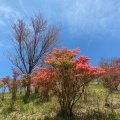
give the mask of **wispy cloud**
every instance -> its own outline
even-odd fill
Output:
[[[56,22],[60,22],[63,24],[64,30],[67,30],[71,35],[78,34],[87,34],[84,36],[90,36],[92,40],[94,36],[99,36],[105,34],[114,35],[114,36],[119,33],[115,32],[120,28],[120,16],[119,18],[120,10],[120,1],[118,0],[91,0],[66,0],[61,2],[61,0],[42,0],[38,1],[38,0],[31,1],[27,0],[23,1],[24,0],[19,0],[15,2],[14,0],[10,0],[13,2],[11,2],[12,4],[3,5],[0,5],[0,25],[4,25],[9,23],[10,20],[15,20],[16,16],[21,16],[20,13],[20,12],[16,11],[18,6],[21,12],[23,16],[25,15],[29,15],[31,11],[32,12],[38,12],[38,10],[40,10],[46,18],[50,19],[52,21]],[[14,6],[12,5],[14,3],[15,4]]]
[[[26,15],[28,15],[27,11],[24,6],[23,4],[23,0],[18,0],[22,10],[23,10]]]
[[[6,23],[2,20],[0,20],[0,25],[2,26],[6,26]]]
[[[12,21],[14,21],[17,16],[20,16],[20,13],[15,10],[11,7],[10,6],[0,5],[0,25],[3,26],[3,25],[6,26]]]
[[[16,11],[15,9],[10,6],[6,5],[0,5],[0,29],[1,27],[0,32],[0,51],[3,53],[9,49],[10,50],[11,50],[11,46],[9,45],[9,41],[6,40],[8,35],[10,32],[11,22],[14,22],[19,15],[20,17],[20,12]]]

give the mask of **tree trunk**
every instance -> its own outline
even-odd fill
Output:
[[[42,91],[41,95],[42,93],[42,100],[46,102],[50,101],[49,100],[49,98],[48,91]]]
[[[11,84],[13,84],[12,89],[12,101],[15,101],[16,99],[16,94],[17,90],[16,79],[12,81],[14,82]]]
[[[67,99],[67,100],[62,98],[62,99],[59,100],[59,105],[60,103],[61,110],[59,114],[63,116],[64,117],[72,117],[73,115],[73,107],[69,99]]]
[[[110,106],[108,102],[109,94],[110,96],[111,92],[109,92],[105,99],[105,106],[109,107]]]
[[[72,117],[73,115],[72,107],[68,105],[64,105],[66,106],[61,106],[61,109],[60,114],[63,116],[68,117]]]
[[[27,89],[25,95],[29,97],[30,95],[30,85],[27,85]]]
[[[39,92],[38,87],[35,87],[35,94],[37,94]]]
[[[5,87],[3,87],[2,90],[2,95],[1,99],[4,100],[4,99]],[[3,91],[3,89],[4,89],[4,90]]]
[[[12,84],[12,94],[10,106],[11,111],[12,111],[16,108],[13,108],[16,106],[14,106],[16,98],[17,89],[16,78],[14,78]]]
[[[27,89],[25,93],[24,100],[23,99],[24,103],[27,103],[30,95],[30,85],[27,85]]]

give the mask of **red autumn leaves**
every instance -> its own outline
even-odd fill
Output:
[[[76,57],[79,51],[79,49],[77,48],[73,50],[69,50],[66,48],[64,48],[60,50],[58,49],[54,49],[54,50],[51,54],[47,54],[46,57],[45,61],[46,65],[45,67],[36,67],[36,72],[34,73],[33,82],[34,85],[39,85],[39,87],[45,90],[45,89],[50,88],[48,89],[53,89],[57,91],[56,87],[55,86],[60,82],[65,79],[69,77],[69,79],[66,79],[70,82],[72,80],[76,82],[79,78],[79,81],[84,78],[84,80],[85,82],[88,78],[89,80],[92,79],[96,75],[100,74],[105,73],[105,70],[99,67],[92,67],[89,62],[90,58],[89,58],[86,56],[81,56],[77,58],[73,58]]]
[[[90,58],[86,56],[79,56],[77,59],[77,55],[79,51],[78,47],[77,49],[70,50],[66,48],[61,48],[63,49],[54,49],[54,50],[51,54],[47,54],[45,59],[44,62],[45,63],[43,67],[36,67],[34,71],[30,76],[30,74],[26,74],[22,76],[22,80],[18,81],[19,80],[16,80],[17,75],[18,75],[16,71],[14,71],[14,76],[13,76],[15,84],[14,84],[16,88],[17,91],[17,87],[24,87],[26,88],[29,83],[37,90],[39,89],[42,90],[42,93],[44,97],[49,97],[49,92],[50,94],[54,94],[57,96],[61,110],[60,112],[66,114],[70,116],[73,114],[72,109],[73,111],[73,107],[76,103],[85,93],[86,86],[90,83],[89,82],[95,79],[100,77],[103,82],[104,87],[108,89],[111,93],[119,84],[120,80],[120,59],[115,60],[113,65],[109,67],[109,64],[103,63],[101,67],[97,66],[95,67],[91,66],[89,62]],[[14,89],[12,89],[13,91],[13,96],[14,94]]]
[[[101,78],[103,82],[104,87],[108,89],[109,92],[114,92],[112,91],[117,90],[118,85],[119,87],[120,79],[120,58],[116,59],[112,59],[110,62],[106,61],[102,62],[101,67],[105,69],[106,71],[106,73],[101,76]]]
[[[48,92],[53,91],[53,93],[57,96],[60,106],[61,110],[60,112],[69,116],[70,116],[74,113],[72,111],[75,104],[81,97],[84,91],[85,87],[92,79],[96,78],[96,75],[99,75],[105,73],[105,70],[99,67],[92,67],[89,62],[90,58],[89,58],[86,56],[81,56],[77,58],[76,57],[79,51],[79,49],[77,48],[73,50],[70,50],[66,48],[64,48],[60,50],[58,49],[54,49],[54,50],[51,54],[47,54],[45,61],[45,66],[43,67],[36,67],[36,72],[33,73],[33,85],[34,85],[40,88],[44,91],[46,90],[48,94]]]
[[[41,90],[46,90],[51,88],[49,87],[52,87],[55,82],[53,79],[57,76],[56,75],[55,70],[53,68],[45,67],[36,67],[36,69],[34,73],[33,74],[33,84],[32,85],[36,87],[37,86],[38,88],[39,86]]]

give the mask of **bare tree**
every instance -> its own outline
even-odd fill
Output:
[[[106,69],[111,67],[115,65],[115,60],[116,58],[115,57],[111,58],[109,58],[101,57],[99,62],[99,66]]]
[[[13,44],[14,50],[13,52],[9,54],[9,59],[19,70],[22,74],[31,74],[37,65],[41,66],[45,63],[43,61],[46,54],[46,53],[50,53],[53,49],[55,46],[56,48],[59,42],[58,36],[60,31],[60,28],[55,25],[49,25],[47,24],[47,20],[44,20],[43,16],[40,14],[34,14],[33,16],[28,19],[28,21],[26,21],[23,19],[18,19],[16,23],[13,23],[12,28],[12,32],[10,36],[10,40],[12,40]],[[29,81],[27,86],[27,90],[26,95],[29,96],[30,94],[30,81]]]
[[[12,97],[11,95],[11,100],[10,107],[11,111],[13,111],[15,106],[14,106],[16,99],[17,92],[18,88],[17,82],[17,78],[20,74],[19,75],[19,71],[18,71],[13,68],[12,69],[13,75],[13,79],[12,80],[9,84],[9,89],[11,93]]]
[[[117,89],[119,85],[120,81],[119,82],[120,75],[119,68],[120,70],[119,62],[120,64],[120,59],[114,58],[103,58],[105,57],[101,58],[100,62],[99,63],[100,67],[104,68],[106,72],[106,73],[101,76],[100,77],[101,81],[102,80],[103,85],[107,90],[108,91],[107,95],[105,99],[105,106],[109,106],[108,99],[111,93],[115,90],[117,90]]]

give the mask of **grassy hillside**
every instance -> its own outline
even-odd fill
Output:
[[[87,90],[87,95],[88,95],[86,104],[84,103],[82,99],[78,101],[74,109],[75,116],[72,118],[62,118],[62,117],[57,115],[57,114],[59,110],[59,105],[56,98],[53,96],[50,97],[50,101],[48,102],[46,102],[42,101],[40,94],[34,95],[36,94],[31,93],[31,95],[29,99],[29,102],[26,104],[23,103],[23,97],[24,91],[21,95],[18,91],[17,95],[17,99],[15,103],[15,107],[14,111],[11,112],[10,107],[11,99],[10,101],[11,94],[8,92],[5,93],[5,100],[0,100],[0,120],[120,120],[120,91],[114,91],[114,93],[110,95],[109,100],[110,107],[106,107],[104,106],[105,102],[105,97],[107,94],[107,92],[103,87],[101,83],[93,82],[91,82]]]

